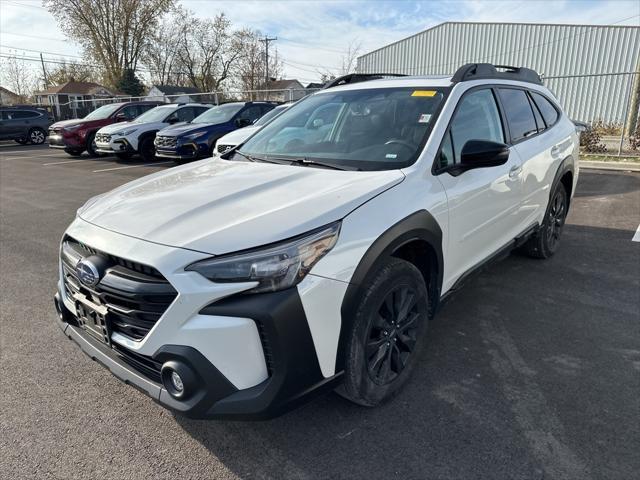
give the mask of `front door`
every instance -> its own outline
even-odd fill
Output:
[[[521,162],[516,150],[512,146],[507,164],[495,167],[473,169],[455,176],[445,171],[437,176],[446,191],[449,214],[448,238],[443,287],[444,293],[465,273],[497,251],[520,233],[519,207],[522,192],[521,175]],[[470,91],[463,96],[455,112],[442,145],[438,160],[440,169],[460,162],[460,153],[465,143],[470,140],[486,140],[505,143],[506,134],[493,92],[490,87]]]

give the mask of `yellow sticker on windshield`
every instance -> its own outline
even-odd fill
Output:
[[[435,96],[437,92],[432,90],[417,90],[412,93],[412,96],[417,97],[415,96],[422,97],[431,97]]]

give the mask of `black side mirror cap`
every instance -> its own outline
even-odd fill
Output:
[[[461,152],[461,159],[460,163],[452,166],[448,171],[454,175],[458,175],[465,171],[478,168],[485,168],[499,166],[505,164],[508,160],[510,152],[509,146],[503,143],[484,140],[469,140],[464,145]]]

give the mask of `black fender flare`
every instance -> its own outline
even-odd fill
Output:
[[[549,194],[549,202],[551,201],[551,197],[557,186],[566,173],[571,173],[572,179],[575,178],[575,173],[573,157],[569,155],[565,157],[559,166],[552,182]],[[570,197],[572,192],[567,192],[568,195],[567,200],[567,213],[569,208],[571,204],[571,199]],[[573,184],[571,188],[573,189]],[[548,202],[547,209],[549,205]]]
[[[368,278],[376,272],[383,260],[390,257],[403,246],[414,240],[422,240],[428,243],[434,252],[437,265],[432,265],[431,270],[435,275],[434,282],[430,285],[429,292],[434,311],[439,299],[442,285],[443,275],[442,231],[438,223],[432,215],[425,210],[420,210],[399,221],[384,232],[375,240],[367,250],[356,268],[345,293],[341,307],[341,324],[336,363],[336,373],[343,370],[346,357],[346,349],[349,333],[353,328],[359,298],[362,291],[366,286]]]

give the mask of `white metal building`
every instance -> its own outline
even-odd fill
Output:
[[[584,121],[602,120],[607,123],[622,123],[631,101],[631,92],[637,90],[640,83],[640,76],[631,73],[640,71],[640,27],[628,26],[566,25],[554,24],[491,23],[447,22],[358,57],[357,68],[358,73],[400,73],[412,75],[452,75],[458,67],[466,63],[491,63],[498,65],[525,66],[533,69],[543,76],[544,82],[556,95],[571,118]]]

